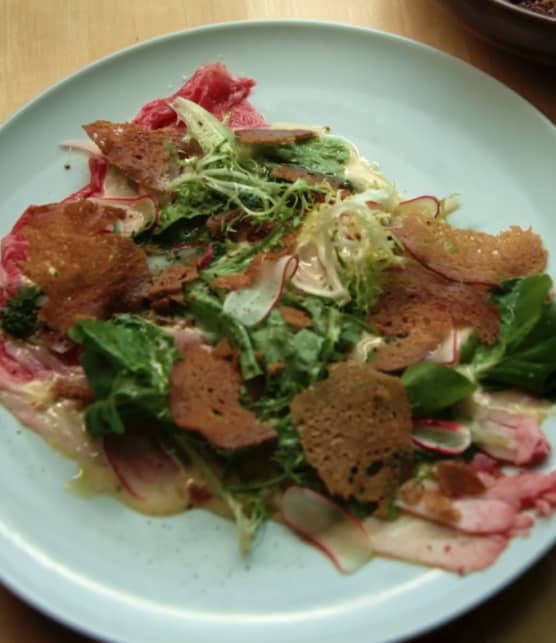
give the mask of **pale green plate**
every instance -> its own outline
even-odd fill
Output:
[[[357,141],[367,158],[380,161],[383,169],[407,195],[462,193],[464,208],[457,218],[478,228],[492,230],[511,224],[531,225],[543,235],[548,248],[556,248],[554,218],[556,129],[526,102],[486,75],[433,49],[394,36],[346,26],[304,22],[249,22],[209,27],[171,35],[126,50],[89,67],[52,88],[22,110],[0,130],[1,234],[5,233],[27,205],[58,200],[85,182],[86,170],[82,157],[71,156],[72,171],[63,170],[69,156],[57,147],[62,140],[82,136],[79,125],[97,119],[119,120],[132,117],[141,104],[174,88],[202,62],[224,60],[236,74],[252,75],[259,81],[252,101],[271,120],[331,125],[334,131]],[[8,413],[2,411],[0,453],[0,571],[3,580],[23,597],[62,621],[105,639],[138,643],[271,643],[383,642],[412,635],[445,621],[485,599],[528,567],[556,540],[556,518],[539,521],[528,539],[516,539],[491,570],[464,578],[396,562],[377,560],[353,576],[342,577],[323,556],[274,523],[247,561],[239,557],[233,526],[201,511],[164,519],[151,519],[131,511],[108,496],[85,500],[64,490],[75,471],[74,464],[58,456],[29,431],[22,431]]]

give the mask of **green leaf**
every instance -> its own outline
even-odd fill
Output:
[[[240,353],[239,361],[242,375],[245,380],[250,380],[262,373],[254,352],[250,337],[245,327],[232,317],[223,312],[219,299],[210,293],[206,284],[199,282],[187,291],[187,301],[198,325],[213,344],[225,336],[232,345],[239,349]]]
[[[124,433],[127,419],[141,417],[145,419],[169,420],[169,413],[166,401],[169,389],[169,379],[172,368],[180,356],[174,345],[172,336],[154,325],[140,318],[129,315],[122,315],[110,321],[84,320],[77,323],[69,332],[70,338],[85,347],[81,362],[88,380],[95,393],[95,401],[87,409],[85,415],[87,428],[92,435],[99,436],[111,433]]]
[[[1,324],[4,331],[8,334],[21,339],[25,339],[32,335],[38,328],[38,312],[40,308],[39,300],[41,295],[41,290],[36,286],[23,286],[11,297],[7,301],[1,315]]]
[[[475,377],[487,383],[498,384],[506,384],[542,395],[553,391],[556,374],[556,304],[549,299],[552,280],[548,275],[544,274],[509,280],[502,283],[493,296],[493,301],[499,309],[501,320],[499,338],[494,346],[481,345],[475,350],[470,367]]]
[[[191,138],[195,139],[202,149],[203,153],[207,154],[225,145],[232,146],[235,144],[235,138],[233,132],[214,116],[200,105],[182,97],[178,97],[173,102],[171,106],[176,112],[181,120],[186,124],[188,134]]]
[[[501,359],[499,363],[488,372],[488,381],[505,384],[524,389],[542,395],[551,391],[552,387],[551,380],[556,371],[556,335],[550,339],[509,355]]]
[[[206,216],[228,210],[228,199],[208,188],[201,183],[195,182],[187,182],[182,184],[177,188],[175,196],[172,202],[162,208],[160,219],[153,234],[157,237],[161,237],[170,228],[174,228],[177,222],[184,220],[197,229],[205,230]]]
[[[307,140],[307,141],[289,144],[261,146],[258,151],[261,156],[270,161],[281,164],[291,164],[301,166],[312,171],[330,175],[342,175],[350,157],[350,151],[345,142],[338,138],[330,136],[319,136]]]
[[[472,394],[477,386],[463,375],[452,369],[430,361],[424,361],[407,368],[400,379],[406,388],[412,409],[414,415],[425,416],[447,408]]]
[[[506,350],[510,351],[519,345],[538,322],[544,311],[545,304],[553,282],[547,274],[533,276],[509,280],[502,283],[493,296],[493,301],[500,312],[500,339],[506,344]]]

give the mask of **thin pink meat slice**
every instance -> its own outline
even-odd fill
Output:
[[[487,568],[494,563],[507,546],[508,540],[507,536],[497,534],[484,536],[466,534],[449,527],[440,525],[412,516],[402,516],[393,521],[383,521],[372,517],[365,520],[364,525],[368,532],[373,550],[376,555],[438,568],[464,575]]]
[[[535,508],[541,515],[546,515],[552,512],[556,507],[556,470],[548,473],[538,472],[526,472],[511,476],[502,476],[493,481],[485,493],[485,497],[501,500],[519,509]]]
[[[148,128],[155,129],[176,124],[177,120],[175,112],[168,104],[177,97],[186,98],[200,105],[221,120],[227,117],[231,128],[252,127],[263,127],[267,124],[264,119],[247,100],[250,93],[255,84],[254,80],[250,78],[233,76],[223,63],[211,63],[200,66],[179,90],[169,97],[156,99],[146,104],[135,117],[134,122]]]
[[[457,519],[452,519],[442,514],[438,514],[428,510],[425,502],[421,501],[413,505],[403,503],[399,505],[403,510],[427,520],[442,523],[462,532],[479,535],[512,533],[514,529],[523,527],[517,508],[506,502],[495,498],[464,498],[451,501],[451,506]]]

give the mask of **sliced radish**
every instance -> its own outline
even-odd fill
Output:
[[[154,440],[144,437],[129,435],[117,436],[105,436],[103,443],[106,458],[116,477],[127,499],[147,513],[162,515],[182,511],[190,505],[189,488],[192,478],[192,473],[187,471],[182,464],[164,450]]]
[[[141,188],[128,179],[123,172],[114,166],[110,164],[104,177],[101,196],[105,198],[132,198],[143,195]]]
[[[459,413],[471,424],[473,442],[488,454],[497,460],[521,466],[540,464],[549,455],[551,447],[542,429],[541,424],[548,410],[547,403],[517,391],[488,391],[478,390],[460,406]]]
[[[412,437],[413,443],[419,448],[436,453],[446,455],[457,455],[464,452],[471,445],[471,432],[468,426],[453,421],[433,419],[420,419],[414,421]]]
[[[229,292],[224,301],[223,308],[224,312],[247,326],[252,326],[263,320],[270,312],[282,295],[285,286],[295,273],[298,266],[298,258],[292,255],[285,255],[277,260],[264,262],[257,280],[251,287]]]
[[[474,329],[468,328],[460,329],[452,328],[444,340],[428,355],[426,359],[439,363],[446,366],[452,366],[458,364],[460,357],[461,349]]]
[[[293,486],[286,490],[281,499],[281,514],[283,522],[300,536],[323,551],[342,573],[352,573],[367,563],[373,554],[368,534],[362,523],[329,499],[308,488]]]
[[[159,217],[159,211],[158,206],[154,198],[148,195],[134,197],[114,197],[110,198],[100,197],[91,198],[90,200],[97,203],[122,209],[125,211],[125,218],[118,222],[119,233],[124,236],[129,237],[134,235],[141,231],[146,230],[156,225]]]
[[[101,155],[102,153],[98,147],[93,141],[86,139],[67,139],[61,143],[61,147],[70,151],[80,151],[92,155]]]
[[[396,210],[396,214],[404,216],[413,215],[424,215],[433,218],[437,217],[440,212],[440,202],[437,197],[429,195],[425,195],[407,200],[401,202]]]

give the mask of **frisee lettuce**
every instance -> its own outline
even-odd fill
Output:
[[[384,270],[403,264],[403,257],[398,243],[385,227],[389,215],[371,209],[354,197],[324,204],[314,209],[306,218],[299,232],[296,251],[300,258],[300,264],[293,283],[301,290],[314,295],[332,298],[339,306],[350,302],[358,311],[367,312],[373,308],[382,292]]]

